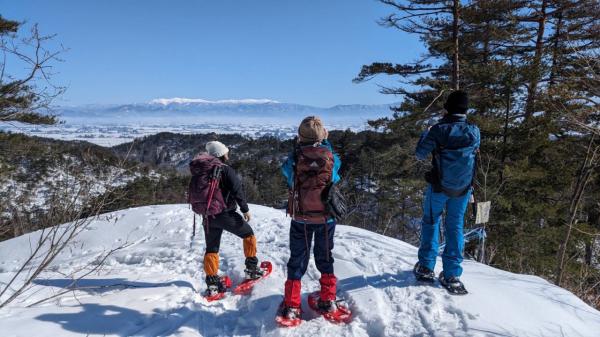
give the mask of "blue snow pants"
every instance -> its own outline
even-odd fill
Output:
[[[419,263],[433,271],[438,253],[440,221],[442,213],[446,208],[445,227],[445,247],[442,256],[444,277],[459,277],[462,273],[461,263],[463,259],[464,239],[463,235],[464,215],[472,192],[471,189],[464,195],[459,197],[450,197],[443,193],[434,193],[430,184],[426,191],[423,206],[423,215],[421,227],[421,232],[420,245],[418,253]]]
[[[310,250],[314,235],[314,247],[313,251],[315,259],[316,266],[320,273],[325,274],[333,274],[334,270],[333,267],[334,259],[331,253],[334,243],[335,221],[331,221],[321,224],[312,224],[299,222],[292,220],[290,228],[290,258],[287,265],[289,280],[300,280],[305,273],[307,269],[310,257]]]

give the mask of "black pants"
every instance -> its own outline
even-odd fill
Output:
[[[249,224],[245,221],[240,214],[235,211],[230,211],[228,212],[224,212],[218,215],[214,218],[209,218],[207,227],[205,222],[204,227],[206,242],[206,253],[218,253],[220,246],[221,236],[224,230],[233,234],[243,239],[252,235],[254,235],[253,231]]]

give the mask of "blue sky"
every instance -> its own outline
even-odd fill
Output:
[[[308,0],[304,1],[278,0],[215,0],[211,1],[193,0],[87,0],[0,0],[1,15],[6,18],[39,24],[40,30],[47,34],[57,34],[56,40],[69,49],[63,56],[64,62],[57,65],[57,81],[69,88],[58,104],[117,103],[144,102],[157,97],[183,97],[211,99],[245,98],[268,98],[280,101],[323,106],[357,103],[367,104],[397,102],[402,98],[382,95],[377,92],[377,84],[391,83],[389,79],[381,78],[365,84],[353,84],[351,80],[359,72],[361,65],[375,61],[407,62],[416,58],[423,49],[416,38],[375,24],[378,19],[391,10],[374,0]]]

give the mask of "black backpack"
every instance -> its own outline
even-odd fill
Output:
[[[325,206],[328,213],[332,216],[338,221],[342,220],[346,217],[348,212],[345,198],[337,186],[331,183],[326,188],[323,192],[322,196],[322,200]]]

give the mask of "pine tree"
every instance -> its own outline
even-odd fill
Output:
[[[405,82],[396,88],[384,88],[381,93],[401,95],[406,99],[396,108],[395,118],[375,121],[371,125],[384,129],[391,141],[412,147],[421,129],[420,125],[426,124],[439,113],[444,96],[450,90],[458,87],[469,92],[471,100],[470,119],[480,127],[482,136],[479,176],[476,182],[476,197],[494,202],[489,230],[488,263],[519,272],[533,273],[556,280],[556,256],[580,256],[583,262],[585,253],[581,247],[590,242],[589,237],[577,231],[565,237],[564,232],[572,226],[572,217],[586,218],[585,213],[594,208],[588,200],[598,191],[598,177],[589,160],[588,149],[594,133],[590,128],[598,125],[599,82],[597,77],[599,66],[597,52],[600,41],[600,10],[598,1],[546,0],[527,1],[509,0],[475,0],[461,3],[456,1],[408,1],[404,4],[391,1],[380,1],[396,12],[384,18],[380,24],[419,36],[427,48],[426,56],[412,64],[373,63],[363,66],[354,82],[362,82],[380,75],[397,76]],[[573,276],[582,264],[571,262],[558,271],[565,275],[565,285],[574,289],[579,286]],[[394,167],[385,175],[407,181],[418,176]],[[579,188],[584,165],[590,175],[585,189]],[[581,196],[581,206],[572,208],[577,196]]]
[[[384,4],[392,8],[397,12],[382,18],[379,22],[381,26],[397,29],[404,32],[417,35],[427,44],[428,48],[427,52],[422,59],[412,64],[397,64],[376,62],[364,66],[353,82],[360,83],[382,74],[396,76],[409,82],[409,86],[391,87],[385,87],[380,91],[384,94],[403,95],[406,101],[400,106],[393,109],[401,116],[409,112],[411,117],[417,119],[424,119],[442,108],[438,100],[440,93],[460,87],[460,57],[459,34],[463,28],[461,24],[461,10],[462,6],[460,1],[429,0],[419,0],[407,1],[406,5],[402,2],[391,0],[379,0]],[[416,87],[420,90],[412,90],[407,87]]]

